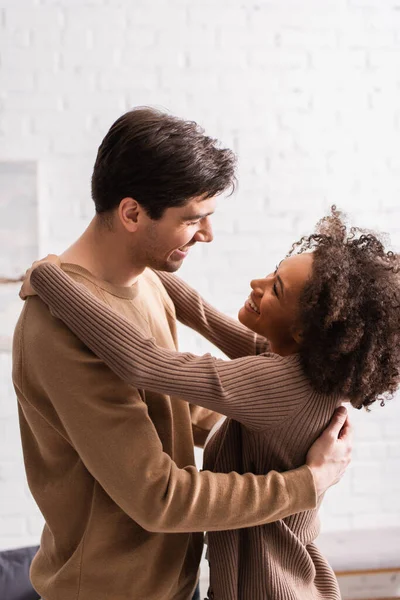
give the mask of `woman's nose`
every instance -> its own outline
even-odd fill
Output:
[[[260,296],[263,295],[264,289],[264,284],[263,286],[264,280],[258,279],[251,281],[250,285],[252,289],[255,294]]]

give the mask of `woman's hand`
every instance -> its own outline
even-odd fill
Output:
[[[36,293],[32,286],[30,281],[31,275],[34,269],[41,264],[46,263],[52,263],[61,266],[61,261],[58,256],[53,254],[49,254],[43,259],[34,262],[30,268],[26,271],[23,283],[19,293],[20,298],[23,300],[30,296],[36,295]]]

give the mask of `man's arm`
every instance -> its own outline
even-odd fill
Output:
[[[189,402],[189,407],[191,418],[194,445],[200,448],[203,448],[209,434],[214,425],[222,418],[221,414],[209,409],[204,408]]]
[[[60,430],[60,435],[66,436],[89,471],[114,501],[134,520],[149,531],[176,532],[232,529],[260,525],[316,506],[316,489],[310,469],[305,466],[284,474],[272,472],[264,476],[199,472],[192,466],[180,470],[163,449],[157,433],[137,390],[121,381],[98,359],[57,319],[53,318],[39,298],[28,299],[24,329],[20,368],[42,397],[50,400],[57,416],[48,425]],[[24,377],[20,377],[20,394],[29,401],[24,384]]]
[[[201,295],[188,284],[177,276],[165,272],[157,271],[156,273],[162,282],[174,304],[177,318],[181,323],[196,331],[217,347],[231,359],[267,352],[269,347],[267,339],[253,332],[238,321],[223,314],[203,299]]]

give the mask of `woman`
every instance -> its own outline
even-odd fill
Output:
[[[189,401],[225,414],[228,418],[211,439],[205,451],[205,468],[210,470],[264,473],[271,469],[282,471],[302,465],[308,448],[326,426],[336,406],[345,399],[358,408],[367,407],[377,400],[382,403],[398,388],[400,355],[399,339],[400,319],[399,256],[386,251],[376,236],[346,228],[339,213],[332,209],[332,214],[319,222],[316,233],[295,243],[289,255],[270,276],[251,282],[252,292],[239,312],[239,321],[256,334],[256,355],[225,361],[206,355],[200,357],[159,348],[119,315],[108,308],[52,264],[40,264],[31,274],[31,284],[55,316],[59,317],[101,358],[121,377],[137,387],[177,395]],[[314,543],[319,531],[317,511],[307,511],[264,526],[209,534],[209,554],[211,579],[210,598],[226,600],[270,599],[277,600],[313,599],[340,600],[340,594],[334,574]],[[179,320],[197,330],[231,356],[248,333],[233,320],[229,320],[202,300],[197,293],[174,276],[160,272],[160,277],[174,302]],[[30,293],[28,280],[22,294]]]

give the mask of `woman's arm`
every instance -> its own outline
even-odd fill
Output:
[[[231,417],[254,429],[260,430],[280,422],[295,410],[309,394],[309,386],[300,368],[296,356],[285,358],[272,354],[245,357],[229,361],[215,359],[211,355],[197,356],[190,353],[180,353],[158,347],[152,339],[148,339],[133,324],[99,300],[83,286],[76,283],[56,265],[47,263],[39,266],[32,273],[31,282],[38,294],[50,307],[52,314],[64,321],[73,332],[123,380],[137,387],[181,397],[188,401]]]
[[[178,321],[196,331],[216,346],[231,359],[263,353],[269,350],[267,339],[256,334],[236,320],[225,315],[205,301],[197,291],[177,276],[164,272],[156,271],[174,304]]]

